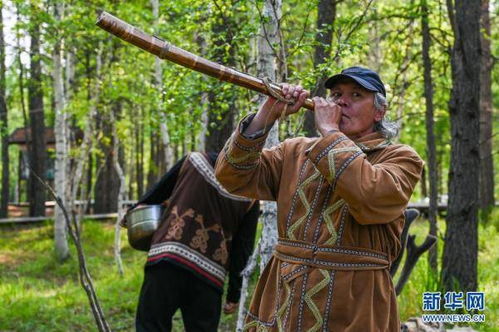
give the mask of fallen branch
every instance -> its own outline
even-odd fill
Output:
[[[80,282],[86,293],[90,303],[91,309],[99,331],[102,332],[110,332],[111,330],[105,318],[97,297],[90,274],[86,266],[86,261],[80,239],[79,229],[77,226],[75,213],[73,211],[73,218],[70,219],[67,211],[62,201],[48,184],[43,181],[33,170],[29,165],[28,166],[33,174],[42,184],[48,191],[62,211],[71,237],[76,247],[79,267],[79,276]]]
[[[417,246],[415,243],[415,235],[409,235],[407,243],[407,255],[406,260],[403,267],[400,278],[398,280],[396,287],[396,293],[398,296],[401,292],[418,260],[421,255],[432,247],[437,240],[437,237],[429,234],[421,246]]]
[[[394,277],[398,269],[404,253],[407,243],[408,231],[413,222],[420,216],[419,210],[415,209],[406,209],[404,212],[405,222],[401,237],[401,249],[399,255],[393,263],[391,264],[390,271],[392,278]]]

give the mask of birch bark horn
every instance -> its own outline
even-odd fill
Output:
[[[175,46],[155,36],[148,34],[120,19],[104,11],[99,15],[96,25],[119,38],[136,46],[160,58],[169,60],[187,68],[197,71],[215,78],[219,80],[231,83],[266,95],[270,95],[265,84],[262,79],[250,75],[225,66],[211,61]],[[310,110],[314,110],[314,102],[308,98],[302,106]],[[275,90],[281,92],[281,86],[271,83],[270,87]]]

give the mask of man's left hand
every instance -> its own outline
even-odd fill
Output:
[[[333,102],[320,97],[313,97],[314,105],[314,115],[316,128],[318,129],[322,136],[326,136],[329,132],[335,130],[339,130],[339,124],[341,120],[342,112],[340,106]]]

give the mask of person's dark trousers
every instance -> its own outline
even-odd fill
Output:
[[[217,331],[221,310],[221,294],[214,288],[195,276],[192,272],[167,262],[160,262],[154,265],[146,267],[137,310],[136,321],[136,332],[155,332],[172,331],[172,318],[177,309],[181,309],[185,332],[202,332]]]

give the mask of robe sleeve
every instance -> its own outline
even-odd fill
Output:
[[[242,125],[246,119],[243,119],[236,130],[231,137],[226,143],[217,160],[215,171],[216,176],[219,182],[230,192],[236,195],[248,197],[263,200],[277,200],[277,195],[280,183],[283,157],[283,150],[281,144],[269,149],[262,149],[269,132],[261,136],[253,139],[247,138],[242,135]]]
[[[351,214],[359,224],[379,224],[388,223],[401,216],[408,203],[416,184],[420,178],[423,166],[423,162],[416,152],[408,146],[402,145],[388,146],[383,153],[383,157],[375,165],[368,161],[367,156],[356,144],[341,132],[336,132],[321,139],[309,150],[308,157],[325,177],[335,190],[347,203]]]

